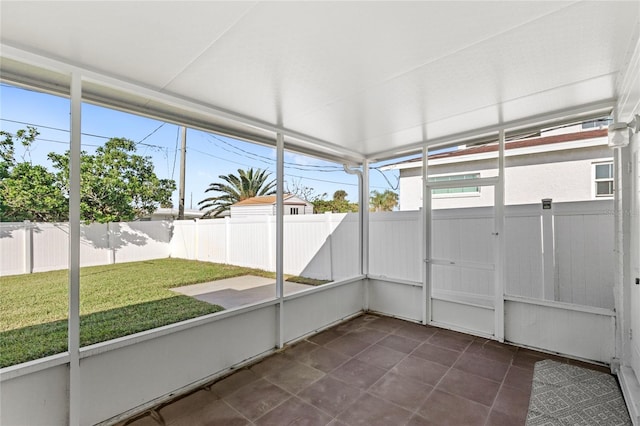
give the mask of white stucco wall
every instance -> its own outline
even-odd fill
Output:
[[[594,163],[612,161],[612,153],[605,145],[587,148],[505,157],[505,204],[536,204],[543,198],[551,198],[556,202],[586,201],[595,199]],[[493,206],[494,192],[493,187],[481,187],[479,193],[441,194],[433,195],[433,209]],[[422,180],[420,167],[400,170],[400,193],[399,200],[400,210],[416,210],[422,207]],[[435,176],[452,174],[479,173],[481,178],[497,176],[497,159],[492,159],[445,164],[429,165],[429,176]]]

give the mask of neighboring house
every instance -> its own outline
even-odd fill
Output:
[[[158,208],[153,212],[151,216],[141,220],[159,221],[164,220],[177,220],[178,216],[178,209],[172,208]],[[199,218],[203,215],[202,211],[195,209],[184,209],[184,219],[186,220]]]
[[[246,199],[232,205],[230,209],[231,213],[231,217],[235,218],[262,215],[276,215],[276,195],[269,196],[259,196]],[[313,214],[313,204],[305,201],[292,194],[284,194],[284,215],[296,215]]]
[[[591,122],[571,127],[572,133],[547,132],[540,137],[513,141],[505,143],[505,204],[526,204],[539,203],[544,198],[552,198],[554,202],[583,201],[613,197],[613,163],[612,152],[607,146],[607,136],[606,121],[597,121],[594,130]],[[489,144],[429,155],[428,172],[430,181],[462,180],[497,176],[497,144]],[[433,209],[491,206],[494,202],[494,186],[462,186],[458,188],[433,189],[432,205]],[[416,210],[422,208],[422,159],[416,159],[385,166],[386,170],[399,170],[399,210]]]

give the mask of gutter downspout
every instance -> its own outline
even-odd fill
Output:
[[[359,217],[359,271],[361,275],[367,276],[369,271],[369,253],[368,249],[369,233],[369,211],[368,206],[369,170],[369,161],[365,159],[362,165],[362,170],[358,169],[352,168],[347,164],[343,164],[344,171],[349,174],[358,176],[358,183],[359,195],[358,199],[359,207],[358,213]],[[365,284],[365,298],[363,307],[365,311],[369,311],[369,287],[368,280]]]

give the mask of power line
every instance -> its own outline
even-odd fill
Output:
[[[70,141],[63,141],[45,138],[39,137],[37,137],[33,140],[39,141],[55,143],[67,145],[70,145]],[[88,144],[83,143],[82,146],[99,147],[102,145],[98,145]],[[18,136],[15,133],[7,132],[9,134],[14,137]]]
[[[43,125],[27,122],[2,118],[0,120],[8,122],[30,126],[38,128],[42,128],[69,133],[70,133],[70,130]],[[167,123],[162,123],[162,125],[157,128],[139,142],[136,143],[136,145],[142,145],[148,147],[163,149],[167,149],[164,147],[159,145],[143,143],[142,141],[146,139],[154,133],[161,127]],[[93,137],[108,140],[113,138],[111,137],[83,132],[81,134],[85,136]],[[86,146],[92,146],[91,144]]]
[[[284,163],[290,168],[306,171],[312,171],[309,169],[317,169],[313,171],[324,172],[332,172],[341,171],[344,169],[340,166],[322,165],[304,165],[304,166],[285,161]],[[209,134],[210,137],[225,144],[226,145],[249,156],[253,157],[257,160],[271,165],[275,163],[275,159],[250,152],[234,145],[220,138],[213,134]],[[235,153],[223,147],[218,147],[224,150],[244,157],[245,155]]]
[[[180,131],[180,127],[177,127],[176,139],[174,152],[173,169],[172,167],[171,179],[173,180],[174,178],[176,162],[177,158],[178,146]]]
[[[142,139],[135,144],[138,145],[143,143],[141,142],[143,142],[155,133],[167,123],[162,122],[156,129],[155,129],[147,135]]]
[[[315,178],[311,178],[311,177],[292,174],[288,174],[284,177],[292,177],[314,181],[334,184],[346,186],[353,186],[357,187],[359,185],[356,183],[352,183],[335,181]],[[224,161],[240,165],[246,167],[252,167],[251,165],[240,163],[235,161],[229,160],[210,154],[210,153],[191,148],[191,150],[195,151],[204,155]],[[370,186],[373,188],[386,189],[386,187],[378,186]]]
[[[390,188],[395,191],[396,190],[398,190],[399,184],[399,179],[395,186],[392,184],[391,183],[385,174],[381,171],[379,167],[374,167],[371,169],[378,171],[383,177],[386,181]]]

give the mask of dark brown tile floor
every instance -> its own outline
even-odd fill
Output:
[[[606,368],[577,362],[464,334],[375,315],[366,314],[308,338],[252,366],[244,368],[219,381],[121,424],[135,426],[158,425],[274,425],[389,426],[412,425],[523,425],[527,413],[534,363],[548,358],[609,372]]]

